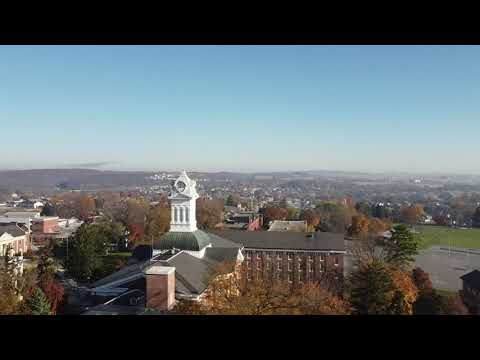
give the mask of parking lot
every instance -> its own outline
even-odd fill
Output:
[[[452,248],[450,252],[448,247],[443,247],[435,246],[426,250],[422,250],[416,258],[415,265],[420,267],[425,271],[429,273],[434,287],[438,289],[454,291],[460,290],[462,286],[461,276],[475,269],[480,269],[480,252],[472,250],[459,248]]]

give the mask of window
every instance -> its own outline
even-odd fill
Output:
[[[293,279],[293,276],[290,272],[288,275],[288,282],[291,283],[292,283]]]
[[[288,271],[292,271],[292,263],[290,262],[288,262]]]
[[[337,266],[339,265],[339,257],[338,256],[334,256],[334,265]]]
[[[320,260],[322,263],[325,259],[325,254],[320,254]]]
[[[281,263],[277,263],[277,270],[280,271],[281,271]]]
[[[280,261],[282,260],[282,253],[278,252],[280,253],[277,253],[277,260]]]
[[[308,257],[308,261],[311,262],[313,262],[313,256],[309,255]]]
[[[256,253],[256,257],[259,261],[261,258],[261,253],[259,252]]]
[[[251,269],[251,265],[250,261],[246,261],[247,270],[248,268],[250,270]]]
[[[251,253],[250,252],[246,252],[246,259],[251,259]]]
[[[183,222],[184,220],[183,212],[183,208],[180,208],[179,210],[180,218],[180,222]]]
[[[266,255],[266,259],[269,260],[270,260],[271,256],[270,258],[270,253],[267,252]]]
[[[174,211],[174,222],[177,223],[178,221],[178,210],[175,206]]]
[[[313,268],[312,264],[309,264],[308,267],[308,272],[313,273],[314,268]]]
[[[249,271],[247,271],[247,280],[251,280],[251,272]]]
[[[258,262],[256,264],[256,269],[259,270],[261,269],[261,264],[262,263]]]
[[[266,264],[266,269],[269,270],[270,268],[270,261],[267,261]]]
[[[301,271],[301,264],[302,266],[301,261],[300,263],[299,261],[297,266],[299,271]]]
[[[189,208],[185,208],[185,218],[186,222],[189,222]]]
[[[261,274],[259,273],[257,273],[256,279],[259,280],[261,280]]]
[[[324,263],[320,263],[319,269],[320,267],[320,272],[323,272],[325,269],[325,264]]]
[[[287,260],[292,260],[293,258],[293,257],[292,253],[288,253],[287,258],[289,259]]]

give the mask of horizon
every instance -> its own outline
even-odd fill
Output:
[[[480,47],[476,46],[0,46],[0,76],[4,86],[0,88],[0,115],[6,151],[0,162],[0,171],[16,170],[86,168],[95,170],[151,172],[189,169],[193,172],[271,173],[276,172],[321,171],[375,174],[430,174],[480,176],[480,166],[472,160],[480,149],[477,135],[480,131],[479,115],[480,85]]]

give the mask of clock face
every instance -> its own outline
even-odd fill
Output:
[[[178,183],[177,181],[176,188],[179,192],[183,192],[185,190],[186,186],[186,184],[184,182],[180,181]]]

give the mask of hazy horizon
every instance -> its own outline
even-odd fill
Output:
[[[62,168],[88,168],[119,171],[147,171],[250,172],[325,171],[377,173],[480,175],[480,164],[473,159],[479,150],[480,47],[476,46],[0,46],[0,115],[3,149],[0,170]]]

